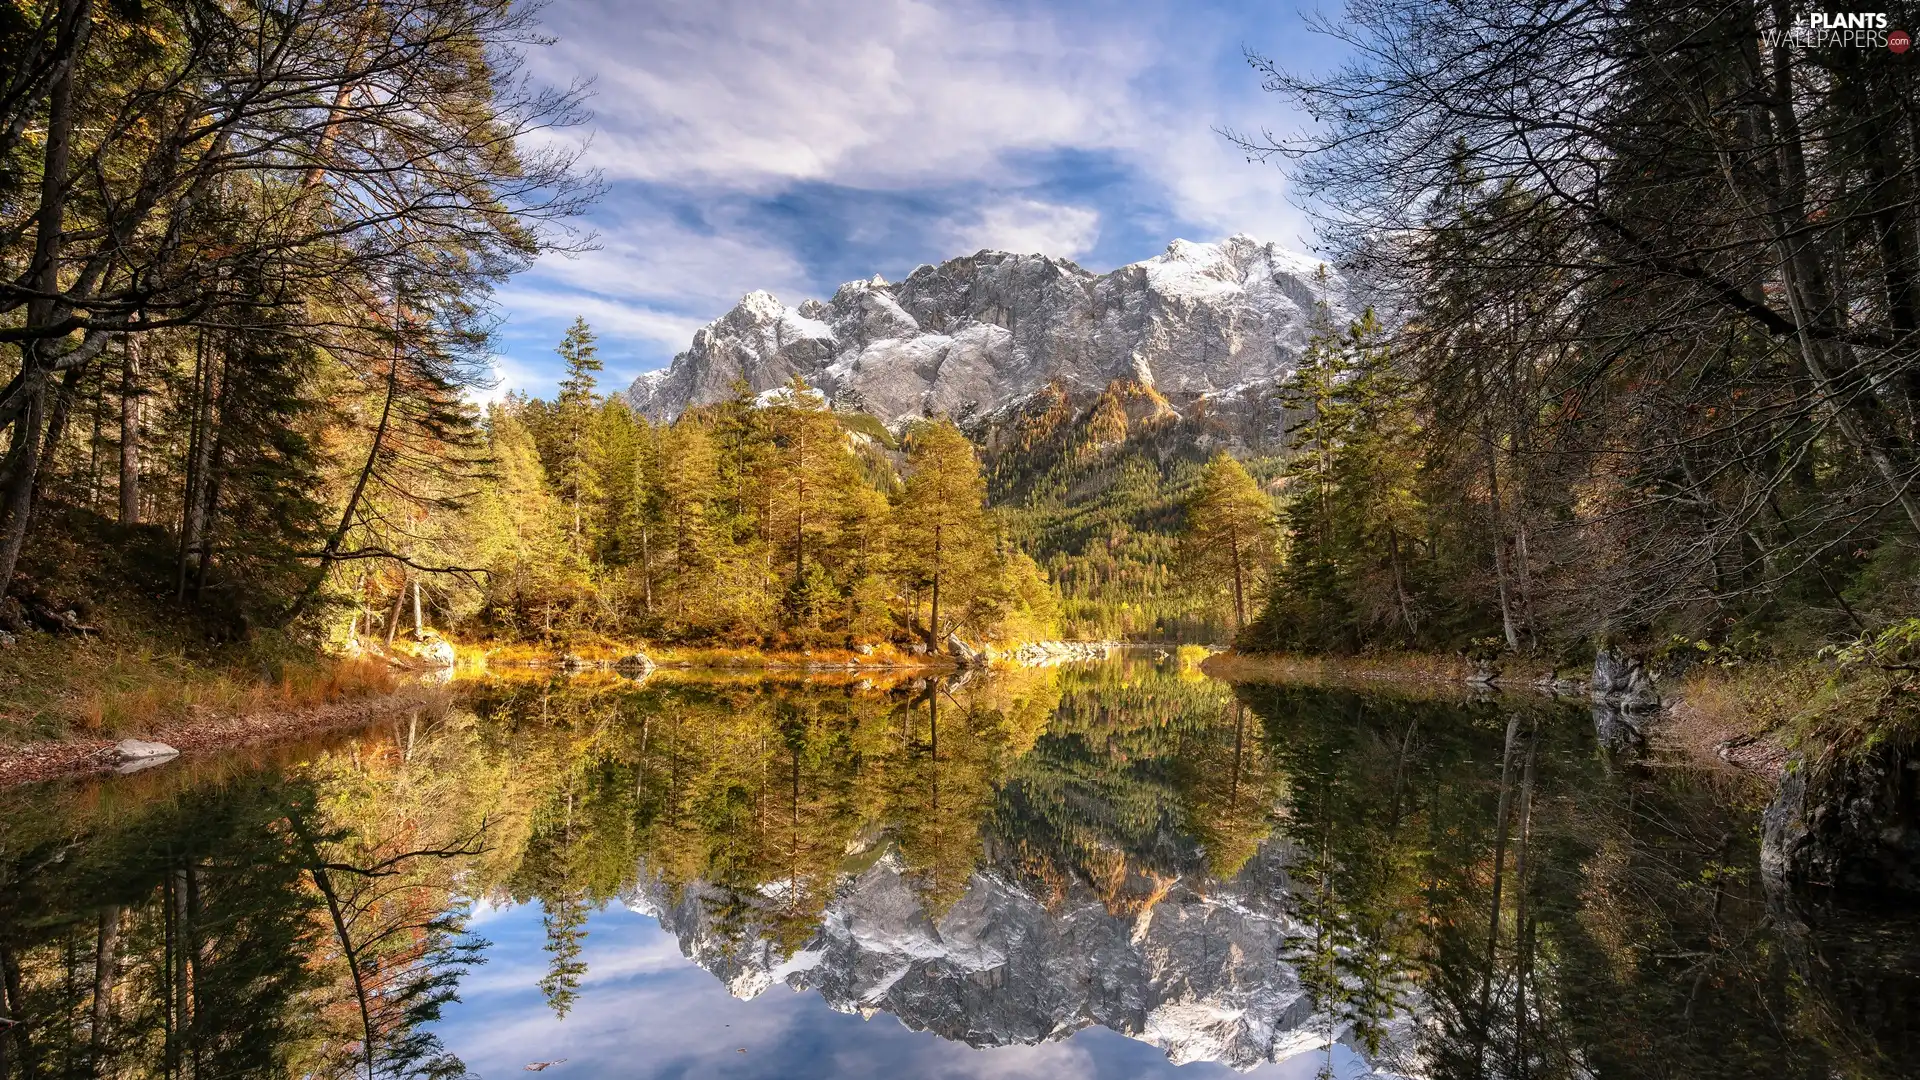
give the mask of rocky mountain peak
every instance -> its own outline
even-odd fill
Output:
[[[995,414],[1018,404],[1051,384],[1075,395],[1096,395],[1117,381],[1157,390],[1172,411],[1205,397],[1287,377],[1306,342],[1317,305],[1326,303],[1337,320],[1348,308],[1345,285],[1313,259],[1237,234],[1216,244],[1176,240],[1161,255],[1098,275],[1062,258],[988,250],[919,267],[898,284],[876,276],[843,284],[828,301],[811,299],[791,308],[767,291],[750,292],[731,310],[700,330],[666,370],[640,376],[628,391],[635,407],[656,421],[726,397],[740,378],[757,394],[786,383],[797,374],[839,406],[860,408],[891,424],[922,416]]]
[[[699,881],[675,888],[647,875],[625,898],[630,909],[657,918],[689,957],[742,999],[755,997],[776,985],[817,992],[836,1010],[869,1016],[888,1011],[909,1027],[981,1047],[1058,1041],[1094,1024],[1160,1047],[1176,1065],[1209,1060],[1243,1071],[1317,1049],[1331,1034],[1350,1039],[1347,1022],[1317,1011],[1287,954],[1304,929],[1290,911],[1286,845],[1269,842],[1232,881],[1193,881],[1157,875],[1126,897],[1103,896],[1088,884],[1070,883],[1063,894],[1042,899],[1021,885],[1010,867],[981,867],[952,906],[938,913],[926,909],[896,853],[887,849],[867,868],[840,879],[812,934],[796,948],[779,946],[770,929],[783,905],[778,889],[731,895]],[[1392,1025],[1398,1058],[1409,1021],[1400,1017]],[[724,925],[715,915],[725,909],[744,918]],[[1368,1080],[1397,1080],[1394,1072],[1372,1071]]]

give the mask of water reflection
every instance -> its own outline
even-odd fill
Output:
[[[568,1058],[552,1075],[748,1075],[971,1074],[1142,1075],[1188,1061],[1297,1076],[1911,1076],[1916,959],[1905,920],[1824,912],[1761,889],[1755,852],[1758,794],[1734,780],[1606,751],[1583,710],[1535,700],[1459,701],[1292,686],[1229,686],[1137,656],[1113,663],[950,682],[707,675],[490,681],[466,687],[452,712],[286,750],[179,764],[137,776],[0,793],[0,1014],[22,1022],[0,1037],[0,1076],[451,1076]],[[901,1043],[898,1026],[846,1025],[834,1014],[892,1017],[937,1037]],[[744,1004],[686,1006],[723,993]]]

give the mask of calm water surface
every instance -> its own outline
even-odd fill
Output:
[[[1757,792],[1736,778],[1609,752],[1585,709],[1536,698],[1470,699],[1216,682],[1137,652],[1120,661],[951,682],[662,674],[641,685],[606,678],[488,680],[464,686],[453,712],[300,745],[176,763],[136,775],[0,792],[0,974],[5,975],[0,1077],[548,1076],[559,1077],[1413,1077],[1892,1077],[1920,1075],[1920,935],[1904,916],[1840,914],[1764,889],[1757,871]]]

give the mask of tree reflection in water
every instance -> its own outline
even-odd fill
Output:
[[[1093,1022],[1157,1043],[1178,1060],[1207,1056],[1242,1066],[1345,1043],[1386,1071],[1436,1077],[1911,1076],[1916,958],[1908,923],[1766,894],[1757,872],[1757,792],[1735,777],[1608,754],[1583,710],[1534,699],[1465,700],[1299,686],[1228,685],[1138,659],[951,682],[681,674],[637,685],[609,678],[491,680],[468,686],[449,713],[297,747],[180,764],[142,775],[0,793],[0,1014],[22,1021],[0,1037],[0,1076],[459,1076],[465,1068],[432,1034],[466,967],[487,949],[464,928],[474,904],[537,903],[544,912],[547,1002],[562,1015],[585,993],[587,913],[611,901],[655,911],[691,957],[743,995],[780,980],[980,1046],[1057,1039]]]

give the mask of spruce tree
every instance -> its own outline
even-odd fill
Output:
[[[572,519],[569,537],[574,553],[582,552],[586,508],[599,493],[599,479],[596,473],[593,416],[597,404],[595,373],[604,369],[597,356],[596,337],[583,318],[576,318],[556,351],[567,367],[553,410],[556,475],[560,498],[570,507]]]

